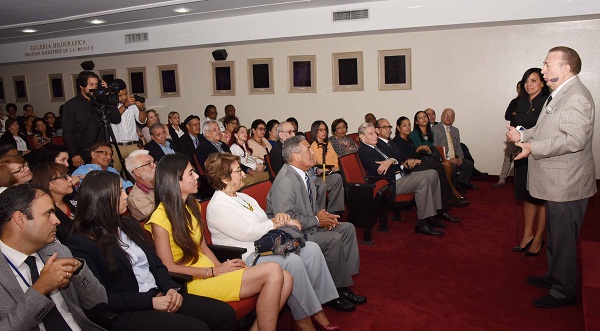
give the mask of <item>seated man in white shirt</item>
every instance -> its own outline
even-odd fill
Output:
[[[83,260],[73,258],[69,249],[55,241],[56,226],[60,223],[54,213],[55,206],[49,195],[26,184],[9,188],[0,195],[0,246],[3,256],[0,261],[0,330],[36,330],[42,327],[48,330],[105,330],[88,319],[101,316],[106,311],[107,297],[105,289],[93,275]]]

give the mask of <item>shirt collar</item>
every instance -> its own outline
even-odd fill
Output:
[[[576,75],[567,80],[563,83],[551,94],[552,98],[554,98],[561,89],[564,86],[569,82],[574,79],[574,78],[578,76]]]
[[[27,255],[12,248],[4,243],[0,240],[0,249],[5,256],[12,262],[15,267],[19,267],[22,263],[23,264],[28,255]],[[31,255],[37,258],[35,259],[39,258],[36,253],[35,253]]]
[[[136,181],[135,185],[144,193],[147,195],[148,194],[152,191],[153,191],[153,188],[151,188],[143,184],[139,181]]]

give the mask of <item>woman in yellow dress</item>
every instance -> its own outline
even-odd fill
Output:
[[[313,141],[311,142],[310,149],[314,152],[315,156],[314,155],[316,164],[324,164],[332,166],[331,170],[334,172],[338,172],[339,170],[338,155],[332,145],[328,140],[328,129],[327,125],[324,121],[318,120],[313,122],[311,126],[311,136],[313,137]]]
[[[275,263],[266,263],[248,268],[243,260],[235,259],[220,263],[202,238],[202,230],[200,222],[200,206],[194,196],[198,188],[198,176],[186,157],[178,154],[164,156],[158,164],[156,171],[155,190],[158,206],[145,226],[152,233],[157,253],[169,271],[190,274],[195,278],[188,284],[188,293],[227,301],[235,301],[258,294],[257,308],[257,319],[250,330],[275,330],[279,311],[284,305],[292,290],[292,276]]]

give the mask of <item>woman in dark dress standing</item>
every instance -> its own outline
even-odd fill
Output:
[[[521,160],[515,160],[515,189],[516,199],[523,200],[524,218],[525,227],[523,236],[518,246],[514,247],[513,250],[518,252],[527,251],[525,256],[537,256],[541,251],[543,244],[543,235],[545,231],[545,219],[546,215],[545,206],[545,201],[532,197],[527,190],[527,182],[528,160],[526,158]],[[529,129],[535,125],[542,109],[550,93],[549,89],[542,77],[541,68],[530,68],[525,72],[521,81],[521,85],[525,91],[519,99],[514,124]],[[537,229],[534,235],[534,226],[537,222]]]

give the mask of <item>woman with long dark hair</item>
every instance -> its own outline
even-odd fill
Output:
[[[168,271],[156,254],[139,224],[136,220],[123,215],[127,210],[127,196],[123,189],[118,175],[110,172],[102,171],[93,171],[87,174],[80,187],[73,233],[67,240],[67,245],[75,256],[84,258],[91,271],[106,289],[108,297],[108,310],[119,315],[112,323],[112,330],[231,330],[235,329],[235,313],[229,305],[213,299],[178,293],[179,285],[170,279]]]
[[[68,168],[61,164],[50,162],[52,163],[42,163],[36,166],[33,171],[32,185],[44,191],[48,192],[53,201],[55,207],[55,214],[61,223],[57,226],[56,237],[64,244],[71,230],[76,212],[76,207],[68,198],[73,193],[74,185],[79,182],[78,178],[73,179],[69,175]]]
[[[527,189],[528,159],[514,160],[515,174],[515,187],[516,199],[523,200],[524,220],[524,233],[519,245],[513,248],[514,251],[522,252],[527,250],[525,256],[537,256],[541,251],[544,242],[543,237],[545,230],[546,212],[545,205],[545,201],[532,197]],[[528,129],[534,126],[546,101],[550,94],[550,90],[543,79],[540,68],[530,68],[524,74],[521,81],[521,85],[525,91],[518,100],[516,115],[514,121],[515,126],[521,126]],[[534,227],[537,223],[537,229],[534,234]]]
[[[265,171],[266,168],[261,159],[252,156],[253,151],[248,145],[248,137],[247,128],[244,126],[240,126],[233,130],[230,142],[229,147],[232,154],[240,157],[241,163],[246,166],[254,170],[261,171]]]
[[[207,245],[202,235],[201,215],[200,205],[194,196],[198,189],[198,176],[186,156],[178,154],[164,156],[159,162],[156,169],[155,192],[157,207],[145,227],[152,233],[158,255],[170,271],[193,275],[194,279],[187,284],[188,292],[225,301],[235,301],[258,294],[257,309],[257,320],[253,325],[251,330],[275,330],[279,311],[284,305],[292,290],[292,280],[290,274],[275,263],[266,263],[248,268],[243,260],[235,259],[220,263]]]
[[[51,143],[51,139],[47,135],[47,130],[45,121],[41,118],[34,119],[33,125],[34,129],[33,130],[33,134],[34,136],[32,140],[33,149],[41,149]]]
[[[271,143],[265,138],[266,130],[266,123],[261,119],[257,119],[252,122],[251,128],[252,134],[251,139],[248,140],[248,145],[253,151],[252,156],[258,157],[264,161],[264,155],[268,154],[272,147]]]
[[[313,141],[311,142],[310,149],[314,152],[316,164],[323,164],[331,166],[331,171],[335,172],[339,171],[339,165],[338,156],[332,145],[328,140],[328,126],[323,120],[317,120],[311,124],[311,137],[313,137]],[[319,170],[316,175],[320,175]]]

